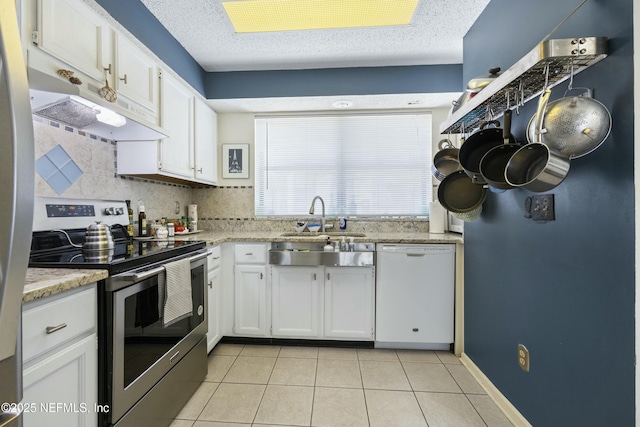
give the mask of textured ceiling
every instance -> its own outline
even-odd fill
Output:
[[[410,26],[237,34],[234,30],[221,4],[223,0],[140,0],[202,67],[209,72],[389,66],[415,65],[456,64],[462,63],[462,38],[490,0],[420,0]],[[327,96],[323,97],[267,98],[208,100],[209,104],[218,112],[250,112],[254,113],[336,111],[332,103],[345,97]],[[349,109],[364,111],[373,110],[442,108],[451,106],[451,102],[458,98],[459,93],[424,93],[412,94],[353,96],[346,97],[354,105]]]
[[[411,26],[389,27],[239,34],[235,32],[221,4],[222,0],[140,0],[206,71],[234,71],[358,67],[413,65],[453,64],[462,62],[462,38],[490,0],[421,0],[417,8]]]

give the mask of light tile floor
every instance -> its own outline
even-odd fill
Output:
[[[256,426],[342,426],[399,427],[403,426],[454,427],[512,427],[508,420],[453,353],[434,351],[330,348],[220,344],[209,354],[208,375],[203,383],[173,422],[170,427]]]

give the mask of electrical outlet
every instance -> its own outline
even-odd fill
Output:
[[[530,368],[530,357],[528,349],[523,345],[522,344],[518,344],[518,362],[521,369],[526,372],[529,372]]]
[[[554,194],[544,194],[542,195],[536,195],[528,197],[525,204],[527,212],[526,217],[539,221],[550,221],[555,220],[554,201]]]

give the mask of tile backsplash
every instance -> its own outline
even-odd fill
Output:
[[[192,189],[187,186],[119,176],[116,173],[115,155],[117,147],[116,142],[102,138],[44,119],[34,116],[35,159],[40,159],[59,146],[70,158],[83,173],[71,184],[59,194],[39,173],[35,175],[35,196],[95,199],[131,200],[137,218],[137,201],[142,198],[149,219],[186,215],[188,203],[192,203],[191,196]],[[181,215],[175,215],[174,209],[176,200],[180,203]]]
[[[35,176],[35,196],[93,199],[131,200],[137,218],[138,199],[143,199],[148,219],[157,219],[162,217],[175,218],[186,215],[189,204],[198,204],[198,225],[200,229],[211,231],[292,231],[295,220],[310,221],[315,217],[301,213],[300,218],[254,218],[254,190],[252,186],[229,186],[194,188],[183,185],[117,175],[116,155],[117,145],[115,141],[104,139],[55,122],[34,116],[35,160],[44,157],[53,150],[63,150],[82,173],[66,188],[52,185],[37,172]],[[352,232],[376,231],[381,232],[428,232],[428,221],[421,219],[358,219],[348,221],[348,230]],[[338,227],[336,218],[326,221]],[[175,213],[176,201],[180,206],[179,213]]]

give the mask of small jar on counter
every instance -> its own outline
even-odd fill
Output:
[[[157,228],[155,237],[158,239],[167,239],[168,235],[168,230],[166,226],[162,225],[161,225]]]
[[[173,222],[169,222],[168,221],[167,226],[168,237],[174,237],[175,235],[175,226]]]

